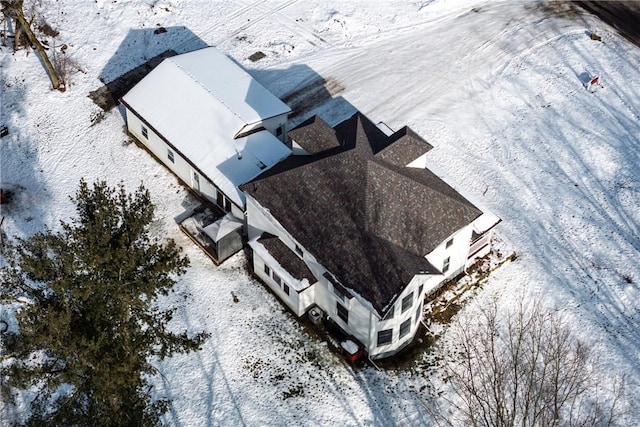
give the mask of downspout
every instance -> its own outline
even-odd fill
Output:
[[[371,358],[371,353],[370,348],[371,346],[373,341],[372,336],[372,319],[373,313],[370,309],[369,324],[369,344],[367,350],[367,357],[370,363],[379,371],[381,371],[381,369],[375,364]]]

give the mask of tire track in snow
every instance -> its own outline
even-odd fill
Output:
[[[215,41],[212,45],[216,46],[228,40],[257,23],[263,20],[268,17],[273,15],[291,5],[299,1],[297,0],[288,0],[272,9],[260,15],[256,18],[242,25],[234,30],[229,34]],[[251,7],[247,7],[245,11],[253,10]]]
[[[286,22],[279,22],[287,27],[289,31],[301,37],[310,44],[316,48],[319,44],[329,47],[334,47],[334,45],[326,40],[319,34],[315,30],[307,28],[307,26],[301,24],[300,21],[294,19],[284,13],[280,13],[281,8],[273,16]],[[259,7],[265,14],[269,14],[269,10],[264,7]]]

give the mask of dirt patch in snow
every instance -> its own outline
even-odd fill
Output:
[[[284,103],[291,107],[292,111],[288,118],[292,119],[305,113],[329,100],[336,95],[344,91],[344,87],[334,78],[318,78],[310,81],[286,95],[282,99]]]
[[[168,50],[151,59],[146,62],[122,75],[112,81],[107,83],[98,89],[89,93],[89,98],[104,111],[109,111],[119,103],[119,99],[123,96],[134,86],[165,59],[176,55],[178,53],[172,50]]]

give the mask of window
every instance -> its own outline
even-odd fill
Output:
[[[421,308],[422,310],[422,304],[419,304],[419,305],[416,311],[415,316],[415,323],[417,324],[420,319],[421,319],[422,315]]]
[[[442,272],[445,273],[449,270],[450,258],[451,257],[448,257],[444,260],[443,265]]]
[[[402,313],[404,313],[412,306],[413,302],[413,292],[403,298],[402,303]]]
[[[345,299],[351,299],[352,297],[344,288],[344,287],[337,282],[329,272],[324,272],[323,277],[325,278],[331,283],[332,291],[335,296],[342,301],[345,301]]]
[[[174,153],[169,148],[167,151],[167,156],[170,162],[175,163],[174,157]]]
[[[288,285],[286,284],[287,283],[283,284],[283,289],[286,295],[289,295],[289,290],[290,290]]]
[[[219,207],[222,208],[224,207],[224,197],[223,193],[219,190],[217,188],[216,192],[217,192],[216,198],[216,202]]]
[[[424,285],[422,283],[419,287],[418,296],[419,298],[422,294],[422,293]]]
[[[230,200],[226,197],[224,199],[224,210],[227,212],[231,212],[232,208],[232,205]]]
[[[280,286],[282,286],[282,281],[280,277],[277,273],[273,272],[273,276],[272,276],[274,281]]]
[[[264,265],[264,271],[267,276],[270,276],[271,274],[271,270],[269,266],[265,264]]]
[[[452,246],[453,242],[453,238],[452,238],[446,242],[446,248],[450,248],[448,247]]]
[[[388,330],[383,330],[378,332],[377,345],[379,347],[384,345],[389,344],[392,342],[393,330],[391,329],[386,329]]]
[[[390,308],[390,309],[384,317],[383,320],[393,319],[395,310],[395,305]]]
[[[399,338],[401,339],[409,333],[411,324],[411,318],[410,318],[400,324],[402,325],[400,327],[400,331]]]
[[[337,303],[336,302],[338,318],[339,317],[346,323],[344,324],[348,324],[348,312],[347,308],[346,308],[338,302]]]
[[[146,127],[145,126],[141,126],[141,130],[142,136],[146,139],[148,139],[148,131]]]
[[[301,257],[303,257],[303,252],[301,248],[297,245],[295,245],[295,252]]]
[[[276,136],[278,136],[282,135],[283,131],[283,127],[281,126],[276,129]]]

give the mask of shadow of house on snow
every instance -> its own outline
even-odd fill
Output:
[[[114,54],[105,65],[98,78],[105,85],[89,93],[89,97],[106,112],[119,104],[118,100],[145,76],[166,58],[179,54],[207,47],[206,43],[185,26],[177,26],[173,27],[162,27],[143,29],[133,29],[129,31]]]
[[[317,113],[327,123],[334,125],[348,118],[356,112],[357,108],[352,105],[341,96],[337,96],[345,89],[335,78],[320,75],[313,69],[305,65],[295,65],[285,69],[266,70],[262,69],[246,69],[251,75],[292,109],[289,118],[288,129],[291,129]]]

